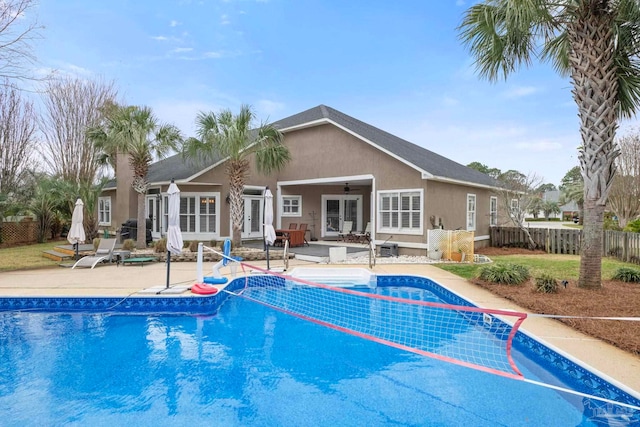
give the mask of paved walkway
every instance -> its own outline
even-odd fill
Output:
[[[151,287],[165,285],[167,272],[165,263],[155,263],[142,266],[127,266],[105,265],[90,269],[80,269],[60,268],[0,273],[0,297],[35,296],[127,296]],[[520,328],[571,358],[581,360],[606,379],[640,397],[640,359],[600,341],[577,332],[554,320],[529,317]],[[372,271],[377,274],[402,274],[426,276],[481,307],[524,310],[512,303],[473,285],[461,278],[431,265],[421,264],[378,264]],[[191,262],[172,262],[170,273],[170,285],[193,284],[196,279],[196,264]],[[297,260],[290,260],[289,271],[298,266],[325,268],[339,268],[368,267],[355,265],[323,265]],[[271,260],[271,268],[283,267],[282,260]],[[266,261],[254,261],[254,266],[266,268]],[[205,263],[205,276],[209,273],[213,263]],[[191,297],[190,291],[176,297]],[[223,268],[222,272],[230,276],[229,268]]]

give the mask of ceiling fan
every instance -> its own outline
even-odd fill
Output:
[[[356,188],[350,187],[348,182],[346,182],[344,188],[343,187],[344,193],[345,194],[350,194],[350,192],[355,190],[356,191],[360,189],[358,188]]]

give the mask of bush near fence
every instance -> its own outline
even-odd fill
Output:
[[[558,254],[572,254],[579,255],[582,236],[582,230],[576,229],[554,229],[530,228],[529,231],[538,249],[544,250],[549,253]],[[619,261],[640,264],[640,233],[605,230],[603,234],[603,255],[617,258]],[[528,241],[524,232],[519,227],[492,227],[490,231],[491,247],[528,247]]]
[[[18,244],[37,243],[38,228],[38,224],[30,218],[25,219],[17,222],[0,222],[0,246],[8,246]]]

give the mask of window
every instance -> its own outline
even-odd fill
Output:
[[[111,224],[111,197],[99,197],[98,202],[98,219],[99,225],[110,226]]]
[[[379,193],[379,204],[378,211],[379,217],[380,231],[387,232],[402,232],[410,234],[415,234],[422,233],[422,191],[411,191],[383,192]]]
[[[180,197],[180,217],[179,221],[181,232],[196,232],[196,212],[195,208],[196,202],[196,197]]]
[[[476,194],[467,194],[467,231],[475,231],[476,227]]]
[[[182,233],[217,233],[218,217],[219,194],[203,195],[189,194],[191,195],[181,195],[180,200],[180,211],[179,224]],[[168,197],[164,195],[163,210],[164,222],[163,229],[166,233],[168,224]]]
[[[510,206],[510,216],[514,219],[518,220],[520,216],[519,201],[518,199],[514,198],[515,199],[511,199]]]
[[[497,226],[497,218],[498,204],[497,197],[493,196],[491,197],[490,198],[490,226]]]
[[[216,197],[200,197],[200,209],[199,216],[200,232],[208,232],[212,233],[216,232]]]
[[[302,196],[282,196],[282,216],[291,217],[297,217],[302,216]]]

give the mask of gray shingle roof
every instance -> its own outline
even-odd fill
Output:
[[[272,123],[280,129],[285,129],[324,119],[328,119],[348,129],[380,147],[394,154],[409,163],[435,176],[477,184],[491,186],[498,186],[497,182],[489,176],[474,169],[469,168],[424,148],[363,122],[325,105],[318,106]]]
[[[491,186],[498,186],[497,182],[487,175],[458,163],[417,145],[363,122],[325,105],[315,107],[272,123],[279,129],[284,129],[299,126],[323,119],[328,119],[338,124],[380,147],[394,154],[408,163],[434,176],[476,184]],[[151,164],[147,178],[150,183],[159,182],[168,182],[173,178],[177,180],[183,180],[194,175],[205,167],[200,162],[184,160],[180,153]],[[221,159],[214,159],[210,164],[215,163]]]

